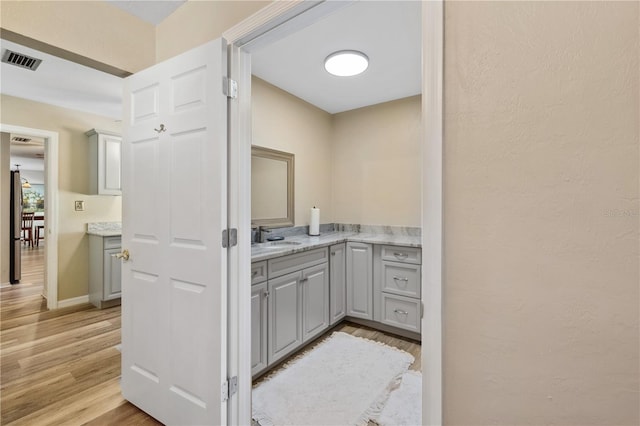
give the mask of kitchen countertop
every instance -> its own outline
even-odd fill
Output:
[[[251,258],[252,262],[261,261],[282,256],[328,246],[335,244],[349,241],[376,244],[417,247],[421,247],[421,237],[415,236],[384,234],[345,232],[334,231],[321,234],[320,236],[311,236],[305,235],[286,237],[284,242],[301,243],[298,245],[270,245],[270,242],[261,243],[252,245],[251,250],[252,253]]]
[[[87,229],[86,233],[89,235],[94,235],[102,237],[106,237],[121,236],[122,231],[121,228],[121,222],[98,222],[94,223],[87,223]]]
[[[103,237],[121,236],[122,233],[121,230],[94,230],[85,232],[89,235],[93,235]]]

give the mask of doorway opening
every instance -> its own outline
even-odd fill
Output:
[[[234,28],[223,35],[233,44],[231,50],[236,56],[231,61],[231,76],[237,79],[240,87],[251,87],[251,64],[254,52],[322,18],[335,10],[337,2],[326,2],[315,8],[306,5],[307,10],[278,10],[279,18],[265,17],[261,26],[256,24],[260,19],[254,19],[251,27],[248,23]],[[427,375],[433,379],[429,385],[423,386],[424,392],[425,409],[430,408],[425,416],[429,424],[437,424],[441,415],[441,382],[437,376],[441,374],[440,357],[441,347],[440,334],[438,329],[441,325],[440,319],[441,299],[428,300],[429,295],[439,295],[440,252],[435,253],[422,254],[424,268],[433,267],[434,272],[429,271],[422,276],[422,298],[426,312],[431,306],[436,308],[425,313],[422,322],[425,326],[420,340],[428,345],[431,355],[421,355]],[[422,130],[420,146],[426,148],[426,141],[441,145],[441,140],[432,127],[434,121],[442,119],[434,108],[441,99],[441,87],[436,84],[441,77],[442,57],[437,57],[441,50],[434,49],[433,54],[434,58],[425,58],[425,69],[421,71],[424,86],[440,90],[439,94],[436,90],[427,93],[427,99],[422,100],[423,107],[418,115],[424,120],[427,111],[434,112],[433,118],[424,123],[428,128]],[[246,171],[249,156],[247,146],[241,146],[249,141],[257,142],[247,127],[251,116],[251,98],[240,94],[240,102],[236,111],[232,110],[231,120],[240,122],[240,128],[231,132],[232,145],[234,140],[242,147],[236,149],[235,154],[244,158],[235,159]],[[250,308],[241,300],[249,300],[250,284],[245,287],[241,277],[238,278],[241,285],[237,295],[240,299],[236,326],[240,328],[238,335],[241,347],[245,347],[251,333],[250,327],[251,319],[246,313]],[[423,29],[424,33],[430,34],[428,43],[437,46],[441,41],[441,4],[425,5],[422,12],[422,21],[439,24],[427,29]],[[423,231],[423,243],[427,240],[424,235],[438,225],[438,210],[441,210],[441,203],[438,199],[440,193],[436,191],[430,194],[429,199],[434,202],[420,211],[419,216]],[[242,369],[246,367],[246,357],[240,353],[238,357],[238,365],[234,366],[231,358],[230,373],[234,375],[234,369],[245,374],[244,378],[240,377],[241,389],[246,389],[248,371]],[[240,394],[239,408],[239,418],[243,421],[251,410],[246,401],[250,401],[250,394]],[[432,177],[440,171],[437,167],[430,171],[418,171],[415,176],[416,181],[424,181],[426,176]],[[242,215],[243,200],[237,202],[239,212],[240,226],[249,224],[250,218]],[[249,270],[248,261],[239,259],[240,271]],[[429,246],[438,248],[438,234],[431,233],[429,238],[435,239]],[[238,255],[246,254],[250,260],[250,248],[241,246]],[[433,148],[427,148],[416,155],[422,159]],[[245,184],[241,176],[237,182],[230,181],[231,187]],[[442,181],[438,178],[431,181],[436,186]],[[239,236],[242,243],[242,228],[239,228]],[[231,331],[233,335],[233,313],[232,311]],[[234,152],[231,147],[232,164]],[[425,161],[421,160],[423,167],[426,167]],[[421,188],[420,195],[426,193]],[[437,321],[427,322],[427,318]],[[438,140],[430,140],[431,136]],[[233,310],[233,302],[229,305]],[[299,19],[292,19],[293,15]]]
[[[9,210],[11,201],[9,192],[5,195],[3,190],[3,206],[7,211],[2,222],[2,234],[10,235],[10,217],[13,213],[18,224],[16,249],[19,273],[10,278],[9,282],[42,286],[42,294],[46,301],[46,309],[57,309],[57,260],[58,176],[58,133],[49,131],[5,124],[0,124],[0,131],[3,135],[2,143],[11,145],[5,152],[11,155],[2,156],[2,165],[3,181],[7,179],[9,186],[13,176],[20,180],[14,192],[22,191],[15,198],[16,209],[12,214]],[[10,247],[2,248],[3,263],[11,260]]]

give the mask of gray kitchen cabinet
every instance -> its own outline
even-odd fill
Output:
[[[347,273],[346,277],[347,297],[347,316],[364,319],[373,320],[373,252],[371,244],[356,242],[348,242],[346,247]]]
[[[121,153],[122,139],[120,135],[110,132],[93,129],[85,133],[89,140],[89,186],[91,194],[100,195],[121,195]]]
[[[375,274],[375,291],[374,298],[375,314],[374,319],[384,324],[403,329],[417,333],[421,332],[422,305],[421,300],[421,248],[383,245],[376,248],[374,252]]]
[[[251,291],[251,361],[252,375],[258,374],[267,367],[268,363],[267,354],[267,328],[268,320],[267,315],[268,311],[267,306],[268,295],[267,282],[263,281],[262,283],[252,285]]]
[[[300,283],[302,276],[302,270],[276,278],[268,280],[268,365],[272,364],[300,346],[303,340],[302,325],[302,289]]]
[[[120,303],[121,291],[121,260],[115,257],[121,250],[121,237],[117,236],[103,237],[95,235],[89,235],[90,250],[89,271],[89,301],[97,307],[102,309],[103,308],[116,305]]]
[[[331,325],[336,323],[346,316],[346,253],[346,244],[342,243],[331,246],[330,251],[329,263],[330,277],[329,303],[330,307],[329,320]]]
[[[302,299],[303,301],[302,308],[303,343],[308,341],[322,332],[329,327],[329,265],[324,263],[304,270],[303,271],[301,282],[302,290]]]

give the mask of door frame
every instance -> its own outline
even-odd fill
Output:
[[[250,296],[251,288],[249,275],[251,254],[249,231],[250,227],[251,103],[251,50],[311,24],[317,19],[341,7],[342,2],[323,1],[273,2],[222,34],[230,45],[229,76],[238,82],[238,100],[230,103],[229,116],[229,194],[237,194],[229,202],[229,220],[239,220],[228,225],[238,228],[238,249],[229,253],[229,282],[238,283],[229,289],[229,376],[238,376],[238,397],[231,400],[228,408],[230,424],[251,424],[251,365],[249,351],[242,350],[251,344]],[[422,87],[422,251],[422,297],[425,313],[422,319],[422,356],[423,372],[422,425],[441,425],[443,421],[442,364],[442,305],[443,169],[443,82],[444,0],[422,1],[422,50],[423,54]],[[292,18],[301,18],[292,23]]]
[[[45,209],[46,213],[45,228],[47,239],[45,243],[45,258],[44,295],[47,301],[47,308],[51,310],[58,308],[58,248],[59,192],[58,181],[59,159],[59,137],[58,132],[0,123],[0,132],[24,134],[45,139]]]

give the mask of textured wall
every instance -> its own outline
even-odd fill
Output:
[[[296,226],[309,225],[309,209],[315,206],[321,209],[321,223],[329,223],[333,221],[331,201],[331,115],[264,81],[254,77],[252,81],[252,95],[253,145],[294,153],[295,157],[295,205],[294,210]]]
[[[10,219],[10,191],[11,187],[10,170],[10,134],[2,132],[0,135],[0,174],[0,197],[0,285],[9,283],[10,277]]]
[[[333,115],[331,174],[332,188],[332,202],[335,222],[375,225],[420,226],[421,222],[421,96],[412,97]]]
[[[158,62],[177,55],[221,36],[223,32],[229,29],[260,9],[268,5],[268,1],[246,1],[190,0],[179,8],[156,27],[156,58]]]
[[[5,1],[0,2],[0,27],[37,40],[130,72],[135,72],[155,64],[155,27],[105,2],[99,1],[60,1],[56,0],[36,1]]]
[[[639,77],[639,2],[445,2],[444,253],[444,404],[446,424],[455,425],[635,425],[639,424]]]
[[[2,112],[2,123],[59,132],[59,207],[58,246],[58,299],[61,300],[86,295],[88,291],[88,238],[85,233],[87,222],[116,221],[121,220],[121,196],[108,196],[86,195],[89,191],[88,177],[90,165],[88,159],[88,140],[84,133],[94,127],[119,133],[121,125],[112,119],[3,95],[0,104]],[[74,211],[74,200],[85,200],[85,211],[79,212]]]

